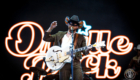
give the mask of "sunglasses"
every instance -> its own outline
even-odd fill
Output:
[[[80,25],[76,25],[70,24],[72,26],[78,26]]]
[[[79,24],[78,23],[74,23],[70,22],[69,24],[72,26],[79,26]]]

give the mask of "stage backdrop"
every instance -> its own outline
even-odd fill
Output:
[[[72,0],[68,1],[66,0],[56,1],[58,0],[36,1],[29,0],[21,2],[15,1],[11,1],[7,4],[9,7],[5,9],[3,18],[4,24],[3,28],[5,29],[0,32],[3,38],[3,49],[2,47],[3,52],[1,58],[2,63],[1,70],[2,68],[1,78],[6,80],[8,79],[23,80],[27,80],[27,79],[31,80],[35,79],[35,74],[28,69],[31,67],[39,67],[43,69],[47,72],[51,74],[57,74],[58,71],[51,72],[49,68],[45,64],[42,60],[46,53],[48,49],[52,46],[50,42],[46,42],[42,40],[45,32],[49,27],[52,21],[58,21],[58,26],[53,30],[51,34],[53,34],[59,31],[66,31],[67,27],[64,21],[66,16],[78,15],[80,20],[84,20],[84,26],[76,32],[85,36],[88,45],[93,44],[96,42],[105,41],[106,47],[98,49],[94,48],[90,51],[88,55],[82,55],[81,66],[84,67],[91,68],[91,71],[85,72],[85,74],[91,74],[92,79],[114,79],[118,80],[124,77],[124,72],[127,68],[130,61],[132,57],[136,55],[136,53],[132,48],[137,45],[139,40],[138,30],[137,25],[138,24],[135,18],[137,17],[137,11],[133,10],[137,7],[134,2],[120,2],[116,0],[112,0],[106,1],[102,0],[98,1],[92,0]],[[39,76],[40,80],[44,80],[42,79],[46,76]],[[127,4],[133,4],[133,7]]]

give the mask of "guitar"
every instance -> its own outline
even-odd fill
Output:
[[[52,46],[47,52],[45,59],[45,61],[48,67],[53,70],[60,70],[65,64],[66,63],[71,63],[71,59],[72,61],[71,56],[71,50],[67,52],[66,53],[65,49],[60,48],[62,47],[56,46]],[[92,44],[92,45],[87,46],[83,47],[73,50],[73,54],[74,56],[76,52],[82,51],[90,48],[95,47],[98,49],[101,47],[105,47],[105,41],[103,41],[101,42]]]

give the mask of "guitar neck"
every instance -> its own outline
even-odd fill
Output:
[[[84,47],[83,47],[73,50],[73,53],[79,52],[87,49],[87,46],[86,46]],[[71,49],[68,53],[67,51],[67,54],[71,54]]]

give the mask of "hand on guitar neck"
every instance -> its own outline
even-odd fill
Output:
[[[103,47],[103,49],[106,45],[105,46],[105,41],[100,41],[102,42],[92,44],[88,46],[87,45],[87,50],[91,50],[94,46],[96,49],[100,49],[98,48]]]

